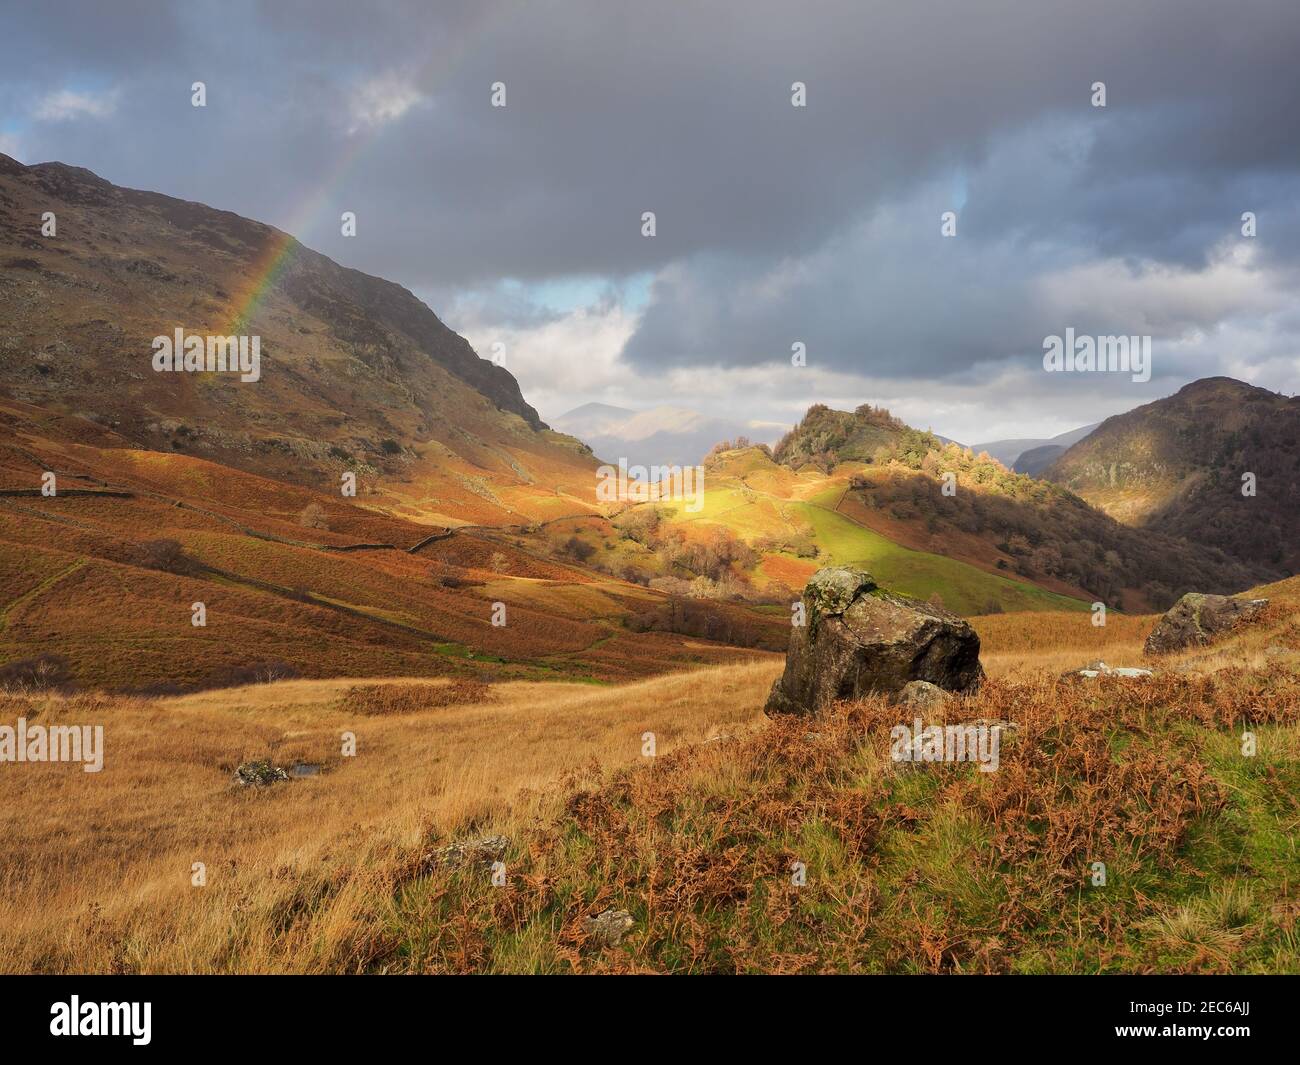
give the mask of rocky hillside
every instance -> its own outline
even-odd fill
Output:
[[[1176,394],[1111,418],[1054,462],[1044,474],[1125,523],[1219,548],[1226,554],[1256,568],[1262,576],[1283,576],[1300,569],[1300,408],[1300,398],[1287,397],[1228,378],[1214,377],[1188,384]]]
[[[117,187],[86,170],[55,163],[27,166],[0,155],[0,395],[53,412],[82,414],[114,432],[126,446],[183,453],[314,487],[337,488],[341,472],[357,473],[358,495],[421,521],[499,523],[572,512],[591,502],[592,456],[578,441],[547,431],[507,370],[481,358],[425,305],[397,284],[342,267],[272,227],[196,203]],[[246,382],[234,374],[155,372],[152,340],[179,330],[202,336],[260,336],[260,379]],[[42,232],[47,211],[54,215],[55,233]]]
[[[809,408],[804,418],[779,441],[773,453],[775,461],[796,470],[811,464],[828,473],[839,462],[851,461],[870,462],[884,449],[892,448],[902,440],[906,434],[916,432],[884,409],[865,404],[851,412],[837,411],[819,403]]]

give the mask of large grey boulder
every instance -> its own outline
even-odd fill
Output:
[[[1166,654],[1190,647],[1205,645],[1240,624],[1255,619],[1268,605],[1268,599],[1245,600],[1227,596],[1201,593],[1187,593],[1161,618],[1145,643],[1144,653],[1148,655]]]
[[[784,675],[773,686],[765,708],[766,713],[810,714],[818,712],[837,699],[852,699],[872,693],[900,693],[911,681],[926,681],[948,692],[974,691],[984,676],[979,661],[980,639],[967,622],[939,607],[880,589],[867,571],[850,567],[827,567],[814,574],[803,592],[804,624],[793,629]]]

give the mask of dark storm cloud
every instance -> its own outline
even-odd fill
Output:
[[[1033,355],[1069,304],[1044,292],[1043,278],[1110,258],[1192,272],[1212,270],[1219,243],[1237,233],[1242,210],[1259,212],[1258,269],[1290,270],[1296,245],[1300,142],[1293,134],[1300,25],[1291,2],[991,2],[916,0],[907,4],[749,2],[640,5],[605,3],[293,3],[224,4],[40,4],[21,9],[6,25],[0,95],[26,162],[53,157],[95,169],[112,180],[200,200],[279,224],[339,260],[429,293],[519,279],[660,272],[652,301],[626,353],[640,367],[788,360],[790,342],[802,338],[823,365],[886,376],[911,372],[976,377],[980,363]],[[66,89],[117,94],[111,115],[42,122],[32,116],[39,98]],[[1212,307],[1155,311],[1168,335],[1215,326]],[[1069,325],[1139,331],[1132,312],[1095,306]],[[963,196],[958,239],[940,242],[937,216]],[[209,108],[189,107],[189,84],[207,81]],[[358,212],[358,237],[339,236],[340,211]],[[792,81],[808,83],[808,108],[790,107]],[[1089,107],[1090,85],[1105,80],[1109,107]],[[489,107],[489,85],[506,82],[508,107]],[[658,236],[639,236],[643,210],[657,212]]]

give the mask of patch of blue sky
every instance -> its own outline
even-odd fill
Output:
[[[503,292],[515,295],[538,307],[557,313],[565,314],[607,303],[612,299],[629,311],[638,311],[649,302],[653,274],[648,271],[621,278],[613,278],[597,275],[578,275],[548,279],[536,282],[526,282],[515,279],[505,279],[499,284]]]

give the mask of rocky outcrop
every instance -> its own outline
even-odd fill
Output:
[[[421,861],[422,867],[428,870],[473,865],[488,869],[496,862],[502,860],[509,849],[510,842],[507,837],[498,835],[474,839],[457,841],[443,846],[424,855]]]
[[[947,692],[973,691],[984,676],[979,661],[979,637],[967,622],[939,607],[882,590],[865,570],[848,567],[828,567],[815,573],[802,595],[804,624],[793,629],[784,675],[774,684],[765,708],[767,713],[809,714],[820,711],[838,699],[851,699],[874,693],[900,693],[911,681],[926,681]]]
[[[1207,644],[1241,624],[1257,618],[1269,603],[1267,599],[1246,600],[1227,596],[1188,592],[1161,618],[1145,643],[1144,653],[1148,655],[1164,654]]]

